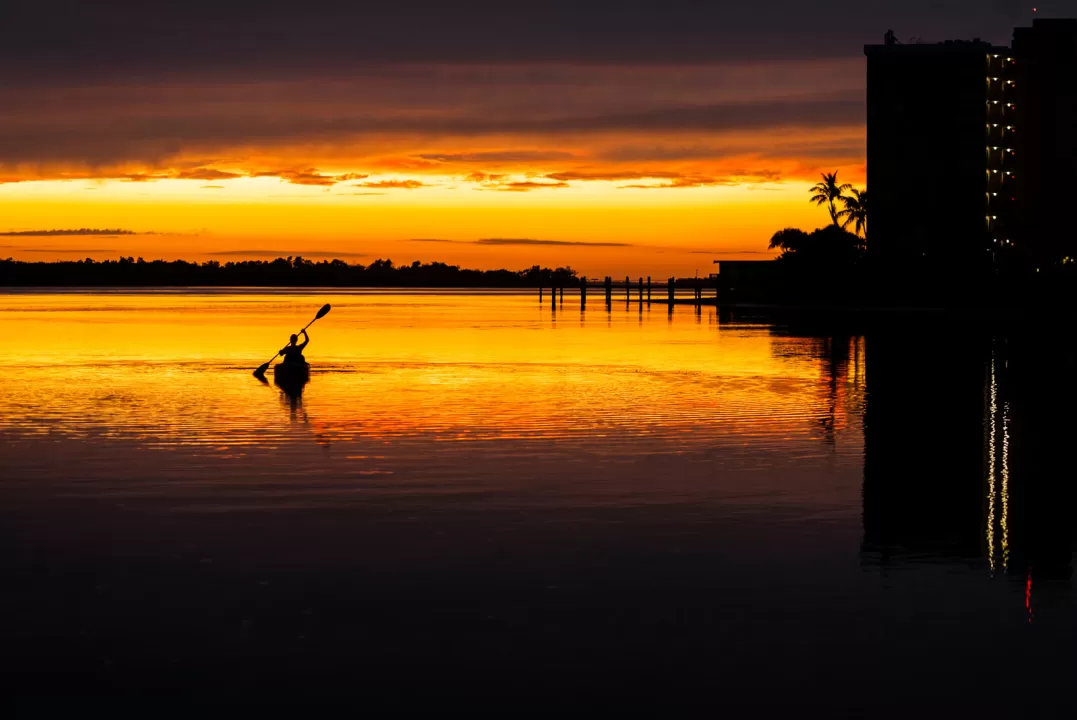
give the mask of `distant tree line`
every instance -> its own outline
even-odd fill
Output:
[[[297,256],[268,261],[202,262],[146,260],[131,257],[101,261],[89,259],[75,261],[27,262],[10,259],[0,260],[0,286],[128,286],[245,286],[249,287],[278,286],[343,287],[529,288],[578,285],[577,272],[569,267],[547,268],[536,265],[523,270],[472,270],[439,262],[398,265],[387,259],[379,259],[367,265],[348,263],[338,259],[316,262]]]

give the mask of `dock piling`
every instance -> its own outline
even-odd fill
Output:
[[[678,282],[685,288],[692,288],[693,296],[691,304],[699,308],[705,304],[717,303],[718,289],[709,279],[693,278],[684,278],[678,281],[676,277],[668,277],[667,282],[667,296],[666,301],[672,314],[672,308],[677,302],[676,291]],[[658,289],[652,276],[640,276],[634,282],[630,276],[626,276],[624,282],[624,300],[628,309],[634,301],[638,301],[641,313],[645,302],[648,307],[654,302],[663,302],[654,297],[653,292]],[[603,288],[607,312],[611,312],[614,291],[616,284],[612,276],[606,276],[600,283],[583,276],[571,282],[578,283],[581,312],[586,309],[588,290]],[[552,309],[564,308],[565,285],[550,281],[550,300]],[[540,285],[539,292],[540,305],[544,300],[546,288]],[[708,296],[704,299],[704,291],[714,288],[714,297]],[[637,297],[633,298],[633,289],[635,289]]]

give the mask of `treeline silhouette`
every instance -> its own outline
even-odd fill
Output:
[[[379,259],[367,265],[353,264],[337,259],[316,262],[298,256],[264,261],[195,262],[136,259],[132,257],[101,261],[86,259],[77,261],[29,262],[8,259],[0,261],[0,286],[255,286],[376,287],[429,287],[452,288],[480,287],[503,288],[528,288],[553,285],[570,286],[578,283],[577,272],[569,267],[547,268],[536,265],[520,271],[466,269],[439,262],[396,265],[389,259]]]

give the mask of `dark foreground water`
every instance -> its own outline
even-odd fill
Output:
[[[24,715],[102,711],[158,715],[488,710],[511,716],[555,710],[606,709],[664,714],[695,709],[825,717],[1069,716],[1073,710],[1077,644],[1073,590],[1075,354],[1068,327],[1046,323],[1000,326],[932,316],[849,321],[759,318],[675,308],[540,306],[532,296],[404,294],[30,294],[0,295],[0,320],[19,347],[0,359],[6,382],[0,396],[0,645],[6,704]],[[258,383],[248,372],[327,299],[335,310],[312,328],[315,374],[300,396]]]

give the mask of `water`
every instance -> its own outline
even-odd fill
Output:
[[[187,710],[259,706],[263,711],[346,704],[358,709],[710,708],[884,715],[974,713],[985,715],[1069,708],[1073,657],[1071,422],[1073,347],[1052,328],[993,328],[937,316],[848,321],[754,318],[702,308],[590,303],[582,314],[574,297],[555,309],[530,294],[336,292],[16,292],[0,296],[0,316],[9,338],[0,403],[0,609],[4,666],[21,709],[96,706],[136,710],[162,699]],[[312,380],[298,396],[258,382],[249,372],[328,299],[334,311],[311,328]]]

